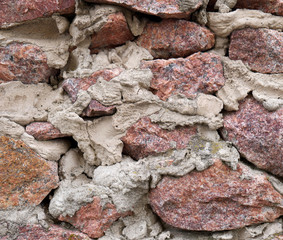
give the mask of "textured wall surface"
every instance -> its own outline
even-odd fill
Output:
[[[90,239],[115,240],[283,240],[283,70],[283,4],[281,0],[256,1],[252,0],[126,0],[45,0],[1,0],[0,5],[0,240],[77,240]]]

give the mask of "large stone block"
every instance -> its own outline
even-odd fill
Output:
[[[156,95],[163,100],[167,100],[171,95],[182,94],[189,98],[194,99],[197,95],[199,93],[213,94],[224,86],[225,80],[223,73],[223,67],[219,56],[211,53],[196,53],[186,58],[182,58],[165,60],[142,61],[141,68],[149,68],[153,74],[153,78],[151,81],[151,87]]]
[[[49,82],[49,77],[56,73],[55,69],[50,68],[47,63],[47,58],[45,53],[38,46],[30,44],[17,43],[13,43],[4,47],[0,47],[0,83],[12,81],[20,81],[24,83],[29,84],[34,83]]]
[[[267,13],[270,13],[283,16],[283,4],[282,0],[238,0],[236,5],[235,8],[239,8],[254,9],[260,10]]]
[[[184,0],[178,1],[180,0],[160,0],[158,1],[144,0],[91,0],[86,0],[87,2],[98,3],[104,3],[114,5],[118,5],[129,9],[147,14],[154,15],[164,18],[185,18],[189,17],[191,13],[198,9],[202,4],[202,0],[196,0],[190,1]]]
[[[51,16],[53,13],[57,13],[64,14],[74,13],[75,9],[75,0],[2,0],[0,3],[0,28],[8,26],[12,24],[20,23],[38,18]]]
[[[165,130],[159,127],[158,124],[151,123],[151,120],[147,117],[141,119],[136,123],[129,128],[125,136],[121,138],[124,144],[123,152],[131,157],[136,160],[147,157],[147,156],[165,152],[172,149],[185,149],[192,137],[197,136],[197,131],[196,127],[184,127],[178,128],[172,131]]]
[[[283,145],[283,107],[274,112],[267,111],[261,104],[251,97],[248,97],[239,103],[239,110],[235,112],[228,112],[224,114],[224,127],[221,131],[224,139],[233,143],[241,154],[249,161],[253,163],[260,168],[271,172],[276,175],[283,177],[283,151],[282,153]]]
[[[245,29],[237,30],[233,32],[231,36],[231,40],[229,50],[229,58],[233,60],[241,60],[251,68],[251,70],[262,73],[283,73],[283,33],[275,30],[267,29],[257,29],[247,28]]]
[[[118,12],[118,13],[109,14],[107,23],[104,24],[99,31],[93,34],[91,38],[91,43],[90,47],[91,53],[97,53],[104,48],[112,48],[123,44],[127,41],[133,40],[135,38],[134,37],[129,28],[125,17],[122,12]]]
[[[0,139],[0,209],[7,209],[11,207],[24,206],[31,206],[40,204],[43,199],[47,196],[50,191],[58,186],[59,178],[57,172],[57,164],[54,162],[49,162],[40,157],[23,142],[20,140],[15,140],[11,138],[3,136]]]
[[[255,173],[248,167],[242,164],[238,165],[237,170],[234,171],[217,159],[212,167],[200,172],[194,171],[180,178],[170,177],[164,177],[159,183],[155,189],[152,189],[149,195],[150,203],[153,209],[162,220],[175,227],[183,229],[201,231],[218,231],[241,228],[248,225],[274,221],[278,217],[283,214],[282,199],[282,195],[276,191],[264,175]]]
[[[146,49],[151,53],[154,58],[166,58],[185,57],[191,54],[195,53],[199,51],[204,51],[209,49],[213,47],[215,42],[214,35],[210,30],[195,23],[185,20],[166,19],[159,22],[154,22],[148,23],[143,32],[137,40],[137,44]]]

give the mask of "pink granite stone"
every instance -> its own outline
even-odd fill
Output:
[[[134,39],[134,37],[129,28],[125,17],[122,12],[117,12],[119,13],[114,13],[109,15],[108,20],[106,24],[102,26],[100,30],[92,35],[91,38],[91,43],[90,47],[91,53],[97,53],[104,48],[112,48],[123,44]]]
[[[31,135],[36,139],[42,141],[59,138],[66,137],[68,136],[66,135],[61,133],[59,129],[55,128],[51,123],[47,122],[34,122],[26,126],[26,132],[30,135]]]
[[[213,47],[215,42],[214,35],[211,31],[206,28],[202,27],[196,23],[185,20],[167,19],[158,22],[152,22],[148,23],[143,32],[138,38],[136,42],[142,47],[147,49],[151,53],[154,58],[166,58],[164,59],[179,57],[185,57],[194,53],[207,50]]]
[[[39,83],[43,82],[47,83],[52,75],[56,74],[56,70],[51,68],[47,64],[47,58],[44,52],[38,46],[30,44],[17,43],[13,43],[4,47],[0,47],[0,84],[5,82],[14,81],[20,81],[26,84]]]
[[[131,212],[127,212],[119,213],[116,209],[115,205],[111,204],[112,203],[107,203],[103,206],[101,205],[101,201],[99,197],[94,197],[94,201],[82,207],[76,212],[74,216],[65,216],[60,215],[59,220],[68,222],[85,233],[92,238],[98,238],[103,236],[105,231],[118,219],[132,214]]]
[[[48,229],[44,229],[42,226],[38,225],[27,225],[19,227],[18,232],[17,240],[92,240],[87,235],[82,233],[78,231],[69,230],[59,226],[51,224]]]
[[[283,177],[283,132],[283,107],[274,112],[267,111],[261,104],[251,97],[248,97],[242,101],[239,106],[239,110],[235,112],[228,112],[224,114],[224,126],[221,132],[225,140],[232,142],[243,156],[258,167],[265,170],[269,171],[274,174]]]
[[[50,191],[58,186],[59,179],[57,171],[57,164],[54,162],[50,162],[45,160],[39,156],[22,141],[13,139],[13,138],[2,136],[0,138],[0,209],[4,210],[12,207],[23,206],[32,206],[40,204],[43,199],[47,196]]]
[[[72,102],[76,101],[79,90],[87,90],[88,88],[96,83],[99,77],[102,77],[104,80],[109,81],[113,78],[119,75],[122,71],[122,69],[118,68],[114,68],[116,69],[105,69],[94,72],[91,76],[82,78],[71,78],[64,80],[62,85],[63,89],[67,92],[70,97]]]
[[[158,16],[164,18],[189,18],[190,14],[199,8],[202,4],[202,0],[192,1],[194,2],[175,0],[159,0],[157,1],[145,0],[92,0],[86,0],[87,2],[98,3],[104,3],[114,5],[118,5],[127,8],[132,9],[130,10],[141,12],[146,14]]]
[[[210,94],[214,93],[223,87],[225,83],[225,79],[223,75],[223,68],[220,57],[212,53],[197,53],[185,58],[163,60],[143,61],[141,64],[141,68],[149,68],[153,74],[153,78],[151,81],[151,87],[156,95],[163,100],[167,100],[171,95],[182,94],[189,98],[194,99],[198,93],[203,93]]]
[[[194,171],[182,177],[164,177],[158,184],[156,188],[151,190],[149,196],[150,204],[155,212],[163,221],[172,226],[183,229],[198,231],[220,231],[241,228],[252,224],[256,224],[273,221],[283,213],[282,203],[283,199],[282,195],[275,190],[264,175],[255,175],[255,173],[251,173],[251,169],[240,163],[235,171],[232,170],[219,160],[215,160],[214,165],[202,172]]]
[[[253,9],[260,10],[264,12],[278,15],[283,16],[283,4],[282,0],[238,0],[236,5],[235,8],[240,8]]]
[[[116,107],[114,106],[105,106],[103,105],[99,102],[95,100],[91,100],[91,101],[86,109],[82,112],[82,116],[85,117],[98,117],[112,115],[116,112]]]
[[[131,157],[136,160],[147,157],[147,156],[165,152],[172,149],[182,149],[186,148],[188,144],[192,137],[197,136],[197,131],[196,127],[185,127],[177,128],[172,131],[165,130],[159,127],[158,124],[151,123],[150,118],[146,117],[140,119],[140,120],[129,128],[125,136],[121,138],[124,144],[123,152]]]
[[[67,14],[74,13],[75,9],[75,0],[0,0],[0,28],[3,27],[8,26],[15,23],[20,23],[38,18],[51,16],[54,13]]]
[[[231,36],[231,40],[229,50],[229,58],[233,60],[241,60],[251,68],[251,70],[262,73],[283,73],[283,33],[275,30],[267,29],[257,29],[247,28],[245,29],[237,30],[233,32]]]

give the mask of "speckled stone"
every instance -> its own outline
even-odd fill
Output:
[[[59,180],[57,172],[57,164],[54,162],[48,162],[39,156],[22,141],[7,137],[1,135],[0,140],[0,210],[18,206],[29,206],[38,205],[47,195],[50,191],[58,186],[58,182]]]
[[[106,24],[102,26],[100,30],[92,35],[91,38],[91,43],[90,47],[91,53],[97,53],[104,48],[112,48],[123,44],[127,41],[130,41],[134,39],[134,37],[129,28],[125,17],[122,12],[117,12],[119,13],[113,13],[108,16],[108,20]]]
[[[223,75],[223,68],[220,57],[212,53],[196,53],[186,58],[182,58],[165,60],[161,60],[143,61],[141,64],[141,68],[149,68],[153,74],[153,78],[151,81],[151,87],[156,95],[163,100],[167,100],[171,95],[182,94],[189,98],[194,99],[198,93],[204,93],[209,94],[214,93],[223,87],[225,83],[225,79]]]
[[[224,114],[224,126],[221,132],[225,140],[232,142],[243,156],[258,167],[265,170],[269,171],[274,174],[283,177],[283,137],[283,107],[274,112],[267,111],[261,104],[251,97],[247,97],[246,99],[240,102],[239,110],[235,112],[228,112]]]
[[[54,13],[67,14],[74,13],[75,7],[75,0],[0,0],[0,28],[3,26],[7,26],[12,23],[20,23],[26,21],[31,20],[42,17],[46,17],[50,16]]]
[[[51,224],[48,229],[46,229],[39,225],[30,225],[20,226],[18,229],[18,234],[17,240],[91,240],[88,236],[78,231],[69,230],[59,226]]]
[[[26,126],[26,132],[30,135],[31,135],[36,139],[42,141],[59,138],[66,137],[67,135],[61,133],[59,129],[55,128],[51,123],[47,122],[34,122]]]
[[[109,81],[113,78],[119,75],[122,71],[122,69],[118,68],[114,68],[116,69],[105,69],[94,72],[91,76],[83,78],[70,78],[63,81],[62,85],[63,89],[67,92],[70,97],[72,102],[76,101],[79,90],[87,90],[88,88],[96,83],[99,77],[102,77],[104,80]]]
[[[43,82],[48,82],[50,76],[56,74],[56,71],[47,65],[47,58],[44,52],[40,48],[35,45],[29,44],[16,43],[12,43],[4,47],[0,47],[0,83],[12,81],[20,81],[26,84],[38,83]]]
[[[271,13],[277,15],[283,16],[283,4],[282,0],[238,0],[236,5],[235,8],[240,8],[253,9],[260,10],[267,13]]]
[[[80,208],[73,217],[67,216],[65,217],[61,215],[59,218],[59,220],[68,222],[85,233],[92,238],[98,238],[103,236],[105,231],[119,218],[127,216],[131,214],[131,212],[127,212],[121,213],[117,212],[115,205],[110,203],[106,203],[102,208],[100,197],[94,197],[94,201]]]
[[[94,0],[86,0],[87,2],[98,3],[104,3],[114,5],[118,5],[127,8],[132,9],[130,10],[141,12],[146,14],[158,16],[164,18],[188,18],[192,12],[199,8],[202,4],[202,0],[191,1],[191,4],[188,5],[189,1],[169,0],[159,0],[157,1],[147,0]]]
[[[170,177],[164,177],[159,183],[156,188],[151,190],[149,196],[150,204],[159,217],[168,224],[178,228],[190,230],[203,231],[220,231],[241,228],[252,224],[256,224],[273,221],[283,213],[283,208],[279,206],[283,199],[281,194],[274,190],[271,184],[264,175],[255,175],[251,177],[251,169],[239,163],[237,170],[234,171],[217,159],[212,167],[200,172],[194,171],[180,178]]]
[[[244,29],[238,30],[232,32],[231,39],[229,50],[229,58],[233,60],[242,60],[246,64],[254,71],[262,73],[283,73],[283,33],[275,30],[267,29],[257,29],[248,28]]]
[[[214,34],[206,28],[202,27],[196,23],[185,20],[171,19],[166,19],[159,22],[154,22],[148,23],[143,32],[137,39],[137,44],[146,49],[151,53],[154,58],[164,58],[164,59],[180,57],[185,57],[194,53],[207,50],[213,47],[215,42]]]
[[[99,102],[95,100],[91,100],[91,101],[86,109],[82,112],[82,116],[85,117],[98,117],[112,115],[116,112],[116,107],[114,106],[105,106],[103,105]]]
[[[197,136],[197,131],[196,127],[184,127],[178,128],[172,131],[165,130],[159,127],[158,125],[151,122],[150,118],[145,117],[140,119],[137,123],[133,124],[127,131],[126,135],[121,138],[124,144],[123,153],[128,155],[136,160],[147,157],[147,156],[165,152],[172,149],[185,149],[192,137]]]

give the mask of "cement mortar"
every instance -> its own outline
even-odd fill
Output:
[[[208,12],[208,26],[217,36],[222,37],[226,37],[230,35],[234,30],[239,29],[250,27],[253,28],[268,28],[277,30],[282,32],[283,26],[283,17],[273,15],[268,13],[264,13],[260,11],[256,10],[239,9],[232,12],[226,13]]]
[[[269,111],[273,111],[283,106],[283,74],[267,74],[255,73],[249,70],[247,66],[244,65],[242,61],[238,60],[237,61],[231,60],[227,57],[222,57],[224,68],[224,75],[226,79],[226,82],[224,87],[218,91],[217,96],[222,100],[224,104],[224,108],[229,111],[238,110],[238,101],[243,99],[247,96],[250,91],[253,95],[258,101],[262,102],[264,107]]]
[[[130,239],[161,240],[169,239],[208,240],[218,239],[245,240],[263,240],[282,232],[282,218],[272,223],[266,223],[231,231],[208,233],[184,231],[172,228],[160,222],[149,207],[147,195],[150,188],[154,188],[164,175],[180,177],[194,170],[201,171],[212,165],[215,158],[220,159],[232,169],[236,169],[240,158],[238,151],[230,143],[222,141],[217,131],[223,125],[222,110],[234,111],[238,109],[238,102],[243,99],[250,93],[271,112],[283,106],[283,75],[254,73],[240,61],[233,61],[225,56],[229,43],[229,36],[233,30],[248,27],[259,28],[263,27],[283,31],[283,18],[255,10],[237,10],[229,13],[236,1],[217,0],[217,5],[220,13],[212,12],[206,13],[204,6],[196,15],[204,23],[208,17],[208,26],[216,35],[216,44],[213,51],[221,55],[226,81],[225,86],[214,95],[198,94],[197,99],[188,99],[182,95],[171,96],[167,101],[162,101],[150,91],[151,71],[139,69],[140,61],[154,59],[147,50],[138,46],[133,42],[128,42],[122,46],[102,51],[97,54],[89,54],[90,36],[105,24],[110,13],[123,12],[134,36],[139,36],[148,20],[120,7],[93,4],[89,5],[79,0],[76,3],[76,16],[71,25],[66,18],[58,15],[43,19],[26,22],[25,24],[0,30],[0,47],[15,41],[34,44],[42,48],[47,56],[49,66],[61,69],[61,76],[65,79],[73,77],[88,77],[95,71],[103,69],[121,67],[124,71],[109,82],[101,78],[86,91],[80,91],[76,102],[72,103],[59,84],[57,90],[47,84],[27,85],[17,82],[0,84],[0,134],[22,140],[44,158],[48,160],[58,161],[59,167],[60,184],[49,204],[49,213],[56,218],[60,215],[71,216],[84,205],[93,201],[94,196],[101,198],[102,204],[113,203],[119,211],[133,211],[133,215],[117,220],[100,239],[105,240]],[[163,129],[172,130],[179,126],[188,126],[197,125],[198,135],[190,141],[187,148],[182,150],[173,149],[167,152],[135,161],[129,157],[122,154],[123,144],[120,138],[124,136],[128,128],[142,117],[149,117],[153,123],[157,123]],[[7,211],[0,211],[0,236],[10,235],[16,238],[16,230],[17,226],[29,223],[33,224],[38,223],[47,229],[50,219],[38,205],[37,207]],[[67,138],[47,141],[38,141],[26,133],[24,127],[33,121],[49,121],[63,133],[72,136],[79,146],[70,149],[71,143]],[[117,111],[114,115],[92,119],[85,119],[79,116],[88,105],[92,98],[107,106],[116,105]],[[266,174],[268,179],[279,193],[283,194],[282,180],[258,170],[251,169],[243,178],[255,178],[259,175]],[[69,46],[77,46],[70,54]],[[203,1],[205,7],[208,1]]]
[[[59,20],[55,18],[44,18],[40,19],[34,20],[22,25],[16,26],[12,28],[8,29],[4,29],[0,30],[0,46],[5,46],[10,43],[15,42],[35,44],[43,50],[47,57],[47,62],[49,66],[59,69],[64,67],[67,63],[69,56],[69,51],[68,51],[71,41],[71,36],[64,30],[64,26],[62,27],[62,21],[66,21],[63,24],[68,24],[66,22],[68,20]]]

